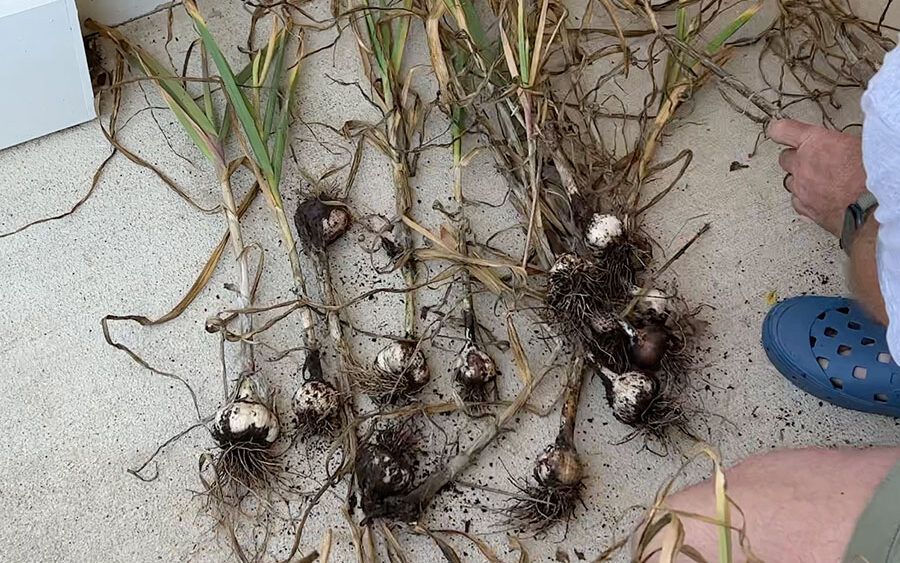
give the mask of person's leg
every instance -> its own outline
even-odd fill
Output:
[[[900,448],[872,448],[863,450],[851,449],[830,450],[820,449],[782,450],[750,458],[726,472],[729,493],[746,516],[746,530],[753,552],[765,562],[823,563],[840,562],[853,534],[856,523],[878,487],[900,458]],[[673,509],[715,517],[715,498],[712,483],[704,482],[673,495],[666,503]],[[686,534],[685,543],[697,549],[710,561],[716,560],[718,549],[718,528],[689,518],[683,518]],[[735,562],[746,561],[738,547],[735,533]]]

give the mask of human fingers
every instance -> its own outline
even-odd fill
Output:
[[[794,174],[796,170],[797,160],[797,149],[784,149],[779,156],[779,164],[787,173]]]
[[[798,196],[792,194],[791,203],[794,210],[800,215],[811,219],[813,218],[812,211]]]
[[[793,147],[799,147],[811,134],[817,127],[813,125],[789,119],[774,120],[768,125],[767,132],[768,136],[777,143]]]

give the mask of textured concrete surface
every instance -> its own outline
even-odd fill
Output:
[[[0,355],[6,400],[0,425],[0,509],[6,516],[0,530],[0,551],[5,561],[217,561],[226,558],[225,540],[196,500],[198,455],[213,445],[207,433],[198,430],[167,448],[158,460],[159,479],[147,484],[127,474],[168,437],[194,422],[190,400],[178,385],[149,373],[103,342],[99,319],[107,313],[160,315],[181,297],[222,232],[222,218],[194,211],[146,171],[119,157],[106,170],[96,194],[73,216],[0,240]],[[777,147],[766,141],[750,159],[759,128],[727,105],[713,88],[700,92],[664,142],[661,159],[690,146],[696,158],[677,189],[650,213],[647,223],[662,245],[659,259],[674,251],[706,220],[714,227],[671,271],[685,299],[705,307],[709,330],[701,345],[691,400],[698,410],[695,431],[721,450],[728,463],[777,447],[897,444],[897,422],[827,406],[791,387],[767,363],[757,338],[770,291],[784,297],[807,292],[834,294],[845,292],[841,255],[834,241],[793,214],[776,165]],[[643,449],[639,441],[617,444],[628,432],[607,412],[599,381],[591,381],[583,396],[577,440],[589,466],[587,502],[567,531],[523,541],[535,560],[552,560],[559,550],[572,560],[591,559],[629,528],[637,511],[682,463],[678,456],[659,457]],[[88,189],[92,173],[110,151],[95,122],[0,153],[0,232],[66,209]],[[356,89],[335,82],[362,80],[349,34],[331,51],[312,57],[304,70],[293,149],[297,160],[288,165],[291,210],[304,186],[298,165],[315,176],[346,161],[352,147],[316,122],[338,127],[347,120],[374,118]],[[202,295],[180,319],[156,329],[117,324],[112,332],[155,365],[185,377],[197,391],[202,412],[210,412],[223,400],[217,338],[203,331],[204,319],[232,301],[225,284],[236,280],[236,270],[226,260]],[[122,141],[168,173],[203,205],[213,205],[219,197],[209,169],[165,110],[144,110],[161,104],[153,91],[128,88],[122,113]],[[528,476],[534,455],[555,435],[556,408],[548,418],[524,413],[516,429],[492,446],[465,480],[512,491],[509,476]],[[486,538],[505,560],[515,558],[497,513],[503,496],[460,487],[432,508],[427,523],[431,528],[466,527]],[[288,296],[288,266],[262,199],[249,214],[245,236],[265,248],[265,274],[259,302],[272,302]],[[299,344],[298,322],[292,319],[265,336],[259,354],[263,373],[286,408],[302,355],[269,362],[276,352]],[[359,226],[335,248],[339,288],[345,296],[399,280],[376,274],[358,239],[366,234]],[[451,180],[447,150],[433,149],[423,154],[416,180],[418,218],[433,229],[440,223],[431,202],[448,198]],[[351,200],[361,213],[388,213],[392,207],[389,169],[380,153],[367,149]],[[339,512],[340,499],[326,494],[304,534],[304,552],[316,546],[327,528],[334,529],[335,562],[352,559],[351,540]],[[397,332],[399,300],[383,296],[351,308],[349,315],[360,328],[380,333]],[[465,170],[466,188],[471,197],[499,201],[504,181],[484,157]],[[235,1],[208,10],[208,21],[220,37],[243,37],[248,16]],[[430,352],[435,381],[424,392],[429,401],[448,395],[451,342],[437,341]],[[165,14],[159,14],[128,24],[122,31],[163,55]],[[312,490],[321,474],[322,445],[300,446],[294,454],[304,490]],[[397,535],[413,561],[435,561],[438,553],[426,539],[400,530]],[[510,225],[515,217],[510,212],[480,209],[473,219],[482,226]],[[731,64],[755,88],[756,53],[741,52]],[[848,93],[840,115],[841,125],[858,121],[858,93]],[[281,552],[290,539],[285,521],[273,525],[272,551]],[[554,374],[536,401],[550,406],[561,385]],[[510,398],[519,385],[506,362],[500,392]],[[447,439],[433,429],[423,437],[429,449],[440,452]],[[490,300],[482,300],[483,319],[502,336],[502,319],[490,318]],[[371,358],[375,339],[356,336],[361,357]],[[451,539],[468,561],[481,559],[472,545]],[[175,36],[190,36],[184,16],[176,10]],[[447,416],[436,421],[454,431],[464,421]],[[175,40],[169,48],[178,61],[188,42]],[[546,351],[532,339],[533,362],[538,366]],[[798,107],[795,116],[816,119],[812,108]],[[436,115],[430,128],[437,135],[446,129]],[[424,78],[422,96],[429,100],[435,91]],[[310,39],[318,45],[333,37],[326,31]],[[690,471],[690,481],[706,476],[703,467]],[[316,2],[312,13],[325,17],[327,7]],[[420,41],[412,58],[425,61]],[[749,167],[729,172],[733,160]],[[439,299],[426,291],[424,303]],[[463,430],[462,443],[475,433]]]

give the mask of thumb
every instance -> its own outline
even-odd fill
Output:
[[[816,126],[790,119],[782,119],[771,122],[767,129],[767,134],[771,139],[780,144],[790,146],[796,148],[805,142],[816,128]]]

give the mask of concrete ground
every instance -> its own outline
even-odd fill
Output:
[[[183,295],[223,230],[221,216],[198,213],[164,187],[154,175],[117,156],[105,172],[95,195],[73,216],[0,240],[0,357],[6,389],[0,436],[0,551],[5,561],[218,561],[227,558],[226,542],[196,498],[198,454],[213,446],[207,432],[195,431],[166,449],[158,459],[158,479],[146,484],[127,473],[167,438],[193,423],[191,402],[178,384],[153,375],[104,342],[99,321],[107,313],[161,315]],[[721,450],[727,464],[777,447],[890,445],[899,443],[896,420],[845,411],[822,403],[792,387],[769,365],[757,340],[770,295],[845,294],[841,254],[833,240],[792,213],[776,162],[778,148],[768,141],[750,158],[759,127],[730,108],[713,88],[702,90],[666,138],[660,159],[692,147],[695,160],[679,185],[646,219],[663,248],[658,258],[672,253],[706,220],[713,227],[671,271],[685,299],[705,307],[709,329],[700,344],[692,403],[707,414],[693,421],[697,433]],[[556,529],[547,538],[522,540],[534,560],[590,560],[629,529],[637,513],[683,461],[675,452],[663,458],[642,449],[640,441],[617,444],[628,432],[609,415],[598,380],[585,386],[577,442],[590,468],[585,506],[566,532]],[[94,171],[110,150],[96,123],[89,123],[0,153],[0,232],[67,209],[87,190]],[[293,148],[297,160],[288,164],[289,211],[304,187],[299,167],[316,176],[347,161],[351,146],[315,122],[340,127],[347,119],[372,119],[374,114],[355,89],[336,82],[362,80],[352,39],[345,35],[334,50],[310,58],[303,72]],[[195,303],[178,319],[157,329],[115,324],[112,333],[154,365],[184,377],[196,389],[202,413],[209,413],[223,400],[217,338],[203,331],[204,320],[232,302],[225,284],[236,280],[236,271],[227,259]],[[161,104],[153,89],[127,88],[122,113],[122,141],[167,173],[202,205],[213,206],[219,197],[210,170],[166,110],[143,110]],[[511,491],[509,476],[526,477],[536,454],[555,434],[556,407],[548,418],[523,413],[514,431],[492,446],[464,480]],[[515,558],[499,514],[503,496],[461,487],[434,505],[425,523],[431,528],[466,528],[485,538],[505,561]],[[266,250],[260,304],[288,297],[289,277],[284,255],[264,202],[260,199],[247,217],[246,236]],[[258,352],[263,376],[277,391],[283,409],[296,385],[300,354],[275,361],[276,351],[299,345],[298,322],[290,319],[265,336]],[[340,291],[346,296],[399,280],[375,273],[358,240],[368,237],[359,226],[334,249]],[[422,156],[416,180],[418,218],[433,229],[440,223],[431,202],[450,196],[448,151],[435,148]],[[382,155],[367,148],[351,200],[361,214],[391,212],[390,172]],[[334,531],[334,562],[352,559],[351,537],[339,512],[340,499],[326,494],[304,533],[303,552],[315,548],[328,527]],[[378,333],[397,333],[399,300],[382,296],[350,309],[355,325]],[[486,156],[465,171],[467,194],[494,202],[502,198],[503,182]],[[220,37],[243,37],[249,17],[236,1],[207,10],[208,22]],[[122,31],[164,57],[165,13],[127,24]],[[435,382],[426,389],[425,400],[438,401],[449,389],[451,342],[437,342],[430,354]],[[311,444],[292,452],[307,491],[322,477],[322,445]],[[410,560],[429,561],[439,558],[429,540],[402,530],[396,533]],[[756,52],[739,52],[730,66],[756,88]],[[510,211],[477,209],[474,222],[494,227],[515,221]],[[838,115],[840,125],[859,121],[858,92],[851,92]],[[273,523],[272,553],[281,554],[291,539],[286,521]],[[537,403],[549,407],[561,386],[556,373],[538,394]],[[510,398],[520,385],[506,360],[500,391]],[[483,319],[502,337],[502,319],[491,318],[488,298],[479,302]],[[425,446],[439,452],[447,440],[434,429],[425,429]],[[370,359],[377,344],[367,336],[354,338],[362,358]],[[481,560],[473,545],[450,538],[465,560]],[[176,8],[175,37],[192,36],[183,14]],[[536,367],[547,353],[532,337],[529,346]],[[169,45],[177,62],[188,44],[183,38]],[[436,421],[452,430],[467,423],[447,416]],[[795,117],[815,119],[813,108],[796,107]],[[689,482],[706,476],[708,467],[689,470]],[[323,45],[334,37],[323,31],[310,40]],[[328,14],[324,2],[310,8],[321,18]],[[439,134],[445,127],[435,115],[431,129]],[[424,303],[437,301],[437,292],[423,292]],[[424,62],[420,40],[411,56]],[[420,93],[429,101],[435,92],[426,84]],[[749,166],[731,172],[734,160]],[[462,430],[463,445],[475,433]]]

